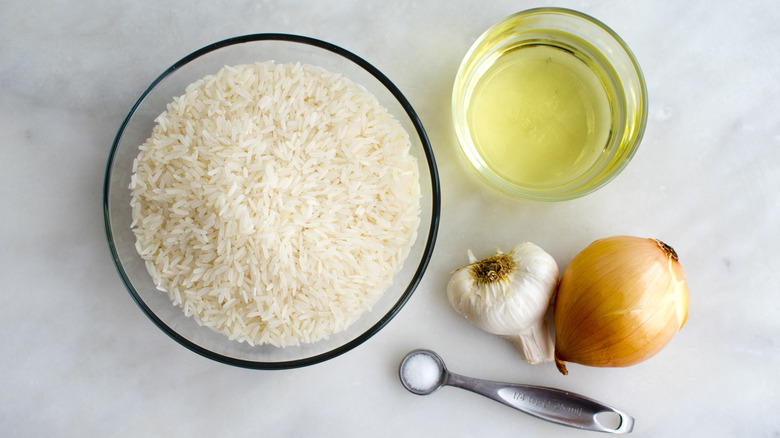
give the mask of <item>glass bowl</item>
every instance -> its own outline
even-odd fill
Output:
[[[253,34],[229,39],[212,44],[194,52],[173,65],[154,80],[133,106],[117,133],[108,160],[104,184],[103,207],[105,226],[109,248],[119,274],[131,296],[146,315],[164,332],[183,346],[210,359],[235,366],[258,369],[282,369],[312,365],[345,353],[364,342],[384,327],[400,310],[410,297],[424,274],[432,253],[438,227],[440,211],[440,191],[437,171],[432,149],[420,120],[409,102],[392,82],[372,65],[349,51],[329,43],[301,36],[281,34]],[[135,249],[135,237],[131,229],[130,191],[129,187],[133,162],[138,153],[138,148],[151,134],[155,119],[175,97],[183,94],[187,85],[228,65],[248,64],[270,60],[282,63],[312,64],[342,75],[369,90],[409,133],[412,153],[417,159],[422,197],[420,223],[416,239],[400,272],[394,277],[393,284],[371,308],[345,330],[316,342],[281,348],[268,345],[253,346],[243,342],[238,342],[197,323],[169,300],[167,294],[156,289],[142,259]]]
[[[601,22],[580,12],[558,8],[539,8],[516,13],[497,23],[482,34],[466,54],[457,73],[452,96],[452,114],[456,133],[462,152],[480,177],[490,185],[509,195],[545,201],[560,201],[581,197],[602,187],[618,175],[634,156],[644,133],[647,117],[647,90],[640,66],[629,48],[617,34]]]

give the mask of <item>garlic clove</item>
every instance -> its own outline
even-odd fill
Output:
[[[552,338],[549,333],[548,323],[546,317],[537,324],[524,332],[517,335],[506,335],[505,338],[509,340],[521,351],[528,362],[533,365],[549,362],[554,359],[554,343]]]

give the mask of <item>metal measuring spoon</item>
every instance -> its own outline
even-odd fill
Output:
[[[557,389],[537,386],[489,381],[467,377],[452,373],[447,370],[443,361],[434,351],[418,349],[408,353],[401,362],[399,369],[399,376],[404,388],[417,395],[427,395],[446,385],[457,387],[482,395],[533,416],[555,423],[586,430],[614,433],[629,433],[633,430],[634,418],[612,407],[580,395]]]

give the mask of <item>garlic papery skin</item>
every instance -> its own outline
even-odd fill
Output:
[[[558,369],[564,374],[568,373],[564,362],[570,362],[599,367],[622,367],[636,364],[652,357],[667,345],[687,321],[689,298],[687,285],[676,251],[659,240],[627,236],[616,236],[593,242],[573,259],[562,275],[554,301],[555,359]]]
[[[559,278],[558,265],[552,257],[535,244],[527,242],[515,246],[507,255],[499,251],[492,257],[479,261],[469,252],[470,264],[457,269],[453,274],[447,286],[448,300],[454,309],[472,323],[484,331],[507,338],[522,352],[529,363],[536,364],[553,361],[554,344],[547,325],[547,312]]]

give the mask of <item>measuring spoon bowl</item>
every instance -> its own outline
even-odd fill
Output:
[[[399,376],[403,386],[409,391],[417,395],[427,395],[432,393],[446,384],[449,374],[441,357],[433,351],[421,349],[417,349],[410,352],[404,357],[399,367]]]

